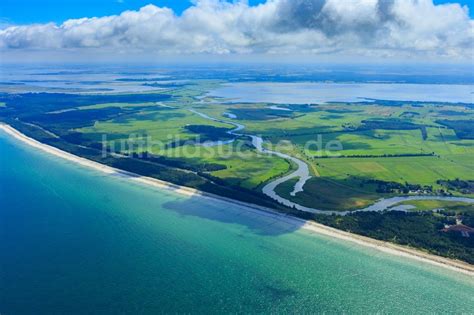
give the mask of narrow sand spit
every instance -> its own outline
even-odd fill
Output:
[[[438,256],[425,253],[421,251],[390,243],[376,240],[366,237],[342,231],[310,221],[306,221],[295,217],[276,212],[275,210],[222,197],[190,188],[177,185],[152,178],[142,176],[114,168],[83,158],[74,155],[51,146],[42,143],[30,138],[8,125],[4,124],[0,124],[0,129],[17,139],[35,148],[56,156],[76,163],[82,166],[88,167],[107,174],[124,177],[128,180],[137,182],[158,188],[165,189],[188,196],[198,196],[220,202],[225,203],[230,203],[239,207],[244,211],[254,213],[263,216],[282,221],[288,224],[301,227],[308,231],[327,236],[354,243],[386,253],[402,257],[406,257],[411,259],[452,270],[469,276],[474,277],[474,266],[467,263]]]

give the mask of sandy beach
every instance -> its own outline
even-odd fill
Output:
[[[8,125],[4,124],[0,124],[0,129],[17,139],[35,148],[56,156],[78,164],[82,166],[91,168],[109,175],[125,177],[128,180],[152,186],[161,189],[165,189],[188,196],[197,196],[214,200],[224,203],[230,203],[241,206],[243,211],[248,211],[260,215],[270,217],[274,219],[279,220],[291,225],[296,225],[312,232],[323,235],[343,240],[367,247],[372,248],[385,253],[412,259],[425,263],[449,269],[469,276],[474,277],[474,265],[422,252],[422,251],[386,242],[376,240],[366,237],[342,231],[310,221],[306,221],[295,217],[283,214],[271,209],[230,199],[207,193],[194,189],[177,185],[156,179],[142,176],[107,166],[72,154],[42,143],[27,136]]]

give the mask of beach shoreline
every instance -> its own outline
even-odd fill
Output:
[[[289,224],[293,224],[308,231],[318,234],[346,241],[382,252],[401,257],[405,257],[425,263],[441,267],[464,274],[469,276],[474,277],[474,265],[469,264],[464,262],[426,253],[422,251],[391,243],[374,239],[359,235],[343,231],[311,221],[304,220],[293,216],[278,212],[272,209],[219,196],[197,190],[192,188],[176,185],[171,183],[156,179],[121,170],[86,159],[61,150],[52,146],[40,142],[25,135],[7,124],[0,123],[0,129],[9,135],[24,143],[42,151],[75,163],[85,167],[91,168],[106,174],[123,177],[129,180],[157,188],[164,189],[188,196],[197,196],[213,200],[218,200],[222,202],[240,206],[246,211],[253,212],[259,215],[271,217]]]

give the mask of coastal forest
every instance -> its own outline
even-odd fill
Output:
[[[123,92],[65,93],[60,91],[34,92],[12,86],[10,92],[0,94],[0,120],[32,138],[76,155],[143,176],[151,177],[227,198],[265,207],[347,231],[474,263],[474,233],[469,237],[454,231],[445,231],[446,227],[460,224],[474,229],[474,207],[472,203],[425,200],[402,202],[382,211],[357,211],[368,207],[382,198],[401,196],[439,196],[474,197],[474,104],[366,99],[353,102],[336,102],[293,104],[243,101],[213,96],[209,92],[229,82],[223,79],[198,78],[194,80],[170,82],[159,78],[141,79],[124,77],[116,79],[117,84],[132,82],[154,89],[146,92]],[[273,192],[288,202],[319,211],[305,212],[279,202],[261,191],[267,184],[297,170],[298,166],[292,160],[276,154],[266,154],[265,150],[293,157],[308,166],[309,175],[301,191],[294,191],[299,178],[292,178],[277,185]],[[263,140],[259,151],[251,135],[256,135]]]

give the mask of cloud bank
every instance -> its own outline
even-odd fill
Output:
[[[10,26],[0,30],[0,47],[2,51],[34,50],[65,51],[97,50],[106,49],[125,52],[143,52],[161,54],[272,54],[346,55],[372,57],[442,57],[473,60],[474,21],[469,18],[468,9],[457,4],[434,5],[432,0],[272,0],[257,6],[250,6],[244,1],[230,2],[215,0],[200,0],[178,17],[171,9],[148,5],[136,11],[127,11],[115,16],[85,18],[68,20],[60,25],[54,23]]]

